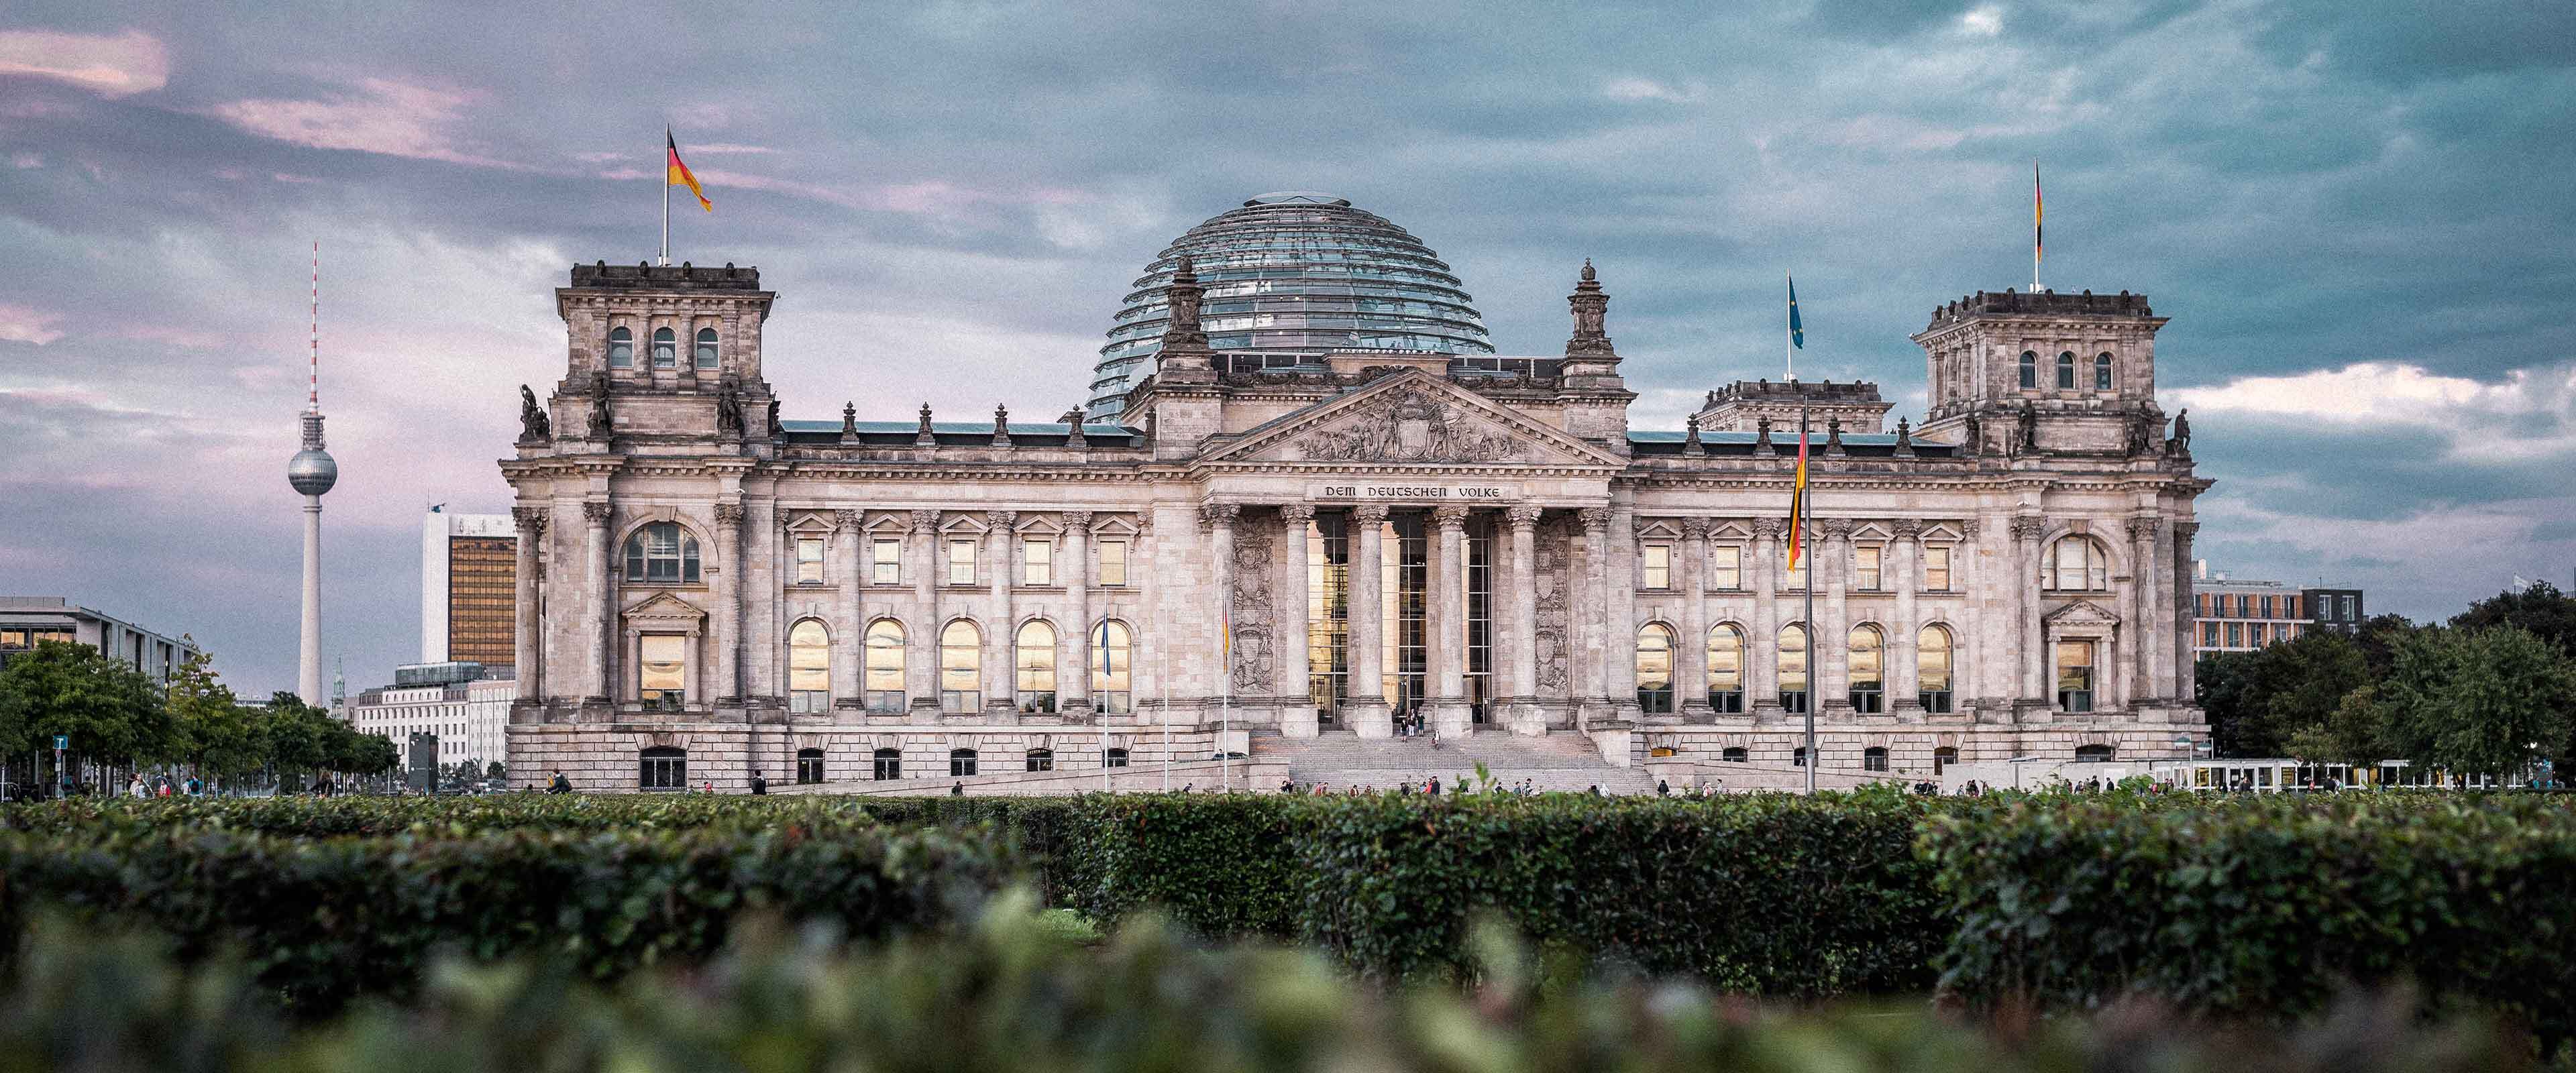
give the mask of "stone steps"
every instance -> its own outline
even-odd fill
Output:
[[[1655,777],[1644,771],[1620,767],[1601,759],[1589,737],[1568,733],[1529,737],[1493,731],[1435,744],[1430,737],[1365,739],[1343,730],[1304,740],[1260,736],[1252,740],[1252,755],[1262,760],[1286,760],[1291,778],[1301,785],[1322,784],[1335,790],[1355,785],[1389,791],[1406,782],[1419,786],[1435,775],[1449,788],[1471,778],[1480,763],[1493,778],[1510,787],[1527,780],[1540,792],[1583,792],[1596,786],[1605,794],[1652,793]]]

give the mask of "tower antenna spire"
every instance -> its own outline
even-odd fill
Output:
[[[318,239],[313,242],[312,251],[310,363],[308,385],[308,412],[318,413]]]

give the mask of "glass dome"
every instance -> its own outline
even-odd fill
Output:
[[[1115,417],[1129,388],[1149,374],[1167,321],[1166,288],[1179,255],[1189,255],[1205,291],[1201,304],[1203,328],[1217,351],[1261,353],[1267,366],[1293,366],[1339,348],[1392,348],[1481,355],[1494,353],[1485,328],[1459,280],[1431,249],[1402,228],[1328,193],[1288,191],[1260,195],[1193,228],[1162,251],[1133,284],[1100,352],[1088,410],[1092,417]]]

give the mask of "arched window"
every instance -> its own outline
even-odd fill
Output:
[[[1721,761],[1726,762],[1743,763],[1749,761],[1749,750],[1744,747],[1726,747],[1721,752]]]
[[[892,748],[879,748],[873,752],[873,777],[880,781],[903,779],[901,754],[899,750]]]
[[[827,630],[819,620],[805,619],[796,623],[789,632],[788,673],[791,711],[803,713],[828,712],[831,705],[830,682],[830,643]]]
[[[2079,761],[2108,761],[2115,758],[2115,746],[2101,744],[2077,746],[2075,750],[2075,759]]]
[[[674,747],[650,747],[642,750],[640,756],[639,790],[647,791],[685,791],[687,785],[686,750]]]
[[[1889,759],[1888,750],[1883,747],[1868,747],[1863,750],[1863,770],[1884,772],[1889,770]]]
[[[1884,687],[1882,653],[1883,637],[1877,627],[1865,623],[1854,627],[1848,635],[1846,656],[1849,675],[1849,700],[1856,713],[1878,713],[1884,711]]]
[[[1127,624],[1116,620],[1103,620],[1092,632],[1093,650],[1089,656],[1092,696],[1095,711],[1104,714],[1122,714],[1132,711],[1132,684],[1131,680],[1132,636]]]
[[[1707,691],[1711,708],[1718,713],[1740,713],[1744,711],[1744,635],[1738,628],[1730,624],[1718,624],[1711,629],[1706,640]]]
[[[1934,774],[1937,778],[1945,771],[1947,766],[1958,762],[1958,753],[1955,747],[1943,746],[1935,749],[1933,754]]]
[[[1054,758],[1051,749],[1034,749],[1026,753],[1026,772],[1044,772],[1053,770]]]
[[[628,327],[618,326],[609,331],[607,345],[607,357],[609,367],[618,369],[631,368],[633,364],[632,333]]]
[[[1917,642],[1917,674],[1919,703],[1926,712],[1935,714],[1950,713],[1953,709],[1953,655],[1952,636],[1944,626],[1928,625],[1919,630]]]
[[[674,331],[667,327],[654,330],[651,344],[652,366],[658,369],[676,368],[676,341]]]
[[[1801,625],[1792,623],[1781,628],[1777,636],[1777,660],[1779,700],[1784,710],[1793,714],[1807,712],[1809,701],[1807,670],[1807,633]]]
[[[950,775],[954,777],[975,776],[978,772],[978,754],[974,749],[951,749],[950,756]]]
[[[2043,560],[2044,588],[2065,591],[2107,591],[2107,550],[2085,535],[2068,535],[2055,542]]]
[[[701,329],[696,333],[695,346],[695,367],[702,370],[710,370],[718,368],[718,338],[716,330],[710,326]]]
[[[796,756],[796,783],[802,785],[815,785],[825,782],[825,754],[820,748],[804,748],[798,750]]]
[[[1041,620],[1031,620],[1022,626],[1016,638],[1015,681],[1019,709],[1023,712],[1050,713],[1056,711],[1056,632],[1050,624]]]
[[[2112,373],[2113,357],[2108,351],[2097,354],[2093,364],[2094,389],[2098,391],[2113,391],[2113,378]]]
[[[657,522],[645,525],[630,536],[625,548],[625,579],[630,582],[653,584],[693,584],[700,581],[700,554],[698,542],[675,523]]]
[[[2024,351],[2020,356],[2018,365],[2019,373],[2018,379],[2019,387],[2026,390],[2037,388],[2037,354],[2032,351]]]
[[[1642,711],[1649,714],[1673,712],[1674,694],[1672,680],[1672,635],[1670,630],[1659,624],[1650,623],[1642,628],[1637,635],[1635,659],[1638,703]]]
[[[981,645],[980,631],[967,619],[950,622],[943,630],[940,639],[940,686],[943,712],[968,713],[979,711],[982,706],[980,671]]]
[[[2072,390],[2077,387],[2076,376],[2076,360],[2072,352],[2061,352],[2056,361],[2056,384],[2059,389]]]
[[[899,712],[905,709],[905,633],[900,623],[890,619],[881,619],[869,624],[864,636],[864,688],[866,708],[875,712]]]

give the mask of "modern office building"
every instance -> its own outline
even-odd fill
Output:
[[[2300,590],[2278,581],[2235,579],[2223,571],[2212,574],[2205,559],[2195,562],[2192,589],[2194,615],[2193,649],[2196,657],[2219,652],[2249,651],[2294,638],[2311,627],[2307,599]]]
[[[172,637],[70,602],[64,597],[0,596],[0,663],[47,640],[71,641],[85,644],[144,673],[157,681],[167,681],[191,658],[202,652],[187,635]]]
[[[1806,763],[1802,720],[1818,716],[1820,769],[1930,773],[1947,761],[2035,756],[2186,758],[2208,730],[2192,700],[2194,499],[2209,486],[2155,401],[2157,317],[2141,294],[1981,293],[1937,304],[1917,335],[1930,375],[1928,421],[1857,432],[1883,404],[1874,385],[1730,388],[1757,431],[1631,428],[1623,360],[1605,327],[1609,293],[1590,264],[1577,273],[1562,353],[1494,357],[1452,276],[1389,223],[1344,259],[1437,293],[1381,296],[1424,322],[1395,337],[1264,339],[1255,278],[1241,312],[1203,276],[1316,243],[1356,242],[1324,225],[1351,215],[1339,198],[1255,198],[1157,255],[1111,331],[1121,357],[1069,423],[971,422],[780,419],[762,336],[775,299],[756,268],[582,264],[553,295],[567,329],[566,376],[522,407],[522,434],[501,472],[516,492],[519,694],[507,734],[514,781],[561,766],[586,786],[743,785],[752,770],[834,781],[1096,768],[1227,749],[1285,757],[1376,748],[1403,714],[1483,748],[1584,754],[1598,762]],[[1759,423],[1805,393],[1857,415],[1837,433],[1818,426],[1801,569],[1786,562],[1795,432]],[[1815,622],[1802,612],[1812,570]]]
[[[504,677],[514,664],[516,647],[516,528],[509,514],[455,514],[434,506],[425,513],[422,532],[420,625],[422,663],[476,662]]]
[[[505,729],[517,684],[506,677],[489,677],[487,669],[465,662],[407,665],[397,668],[395,684],[362,691],[349,706],[349,722],[354,729],[390,739],[407,755],[412,734],[427,733],[437,736],[439,761],[443,766],[471,761],[480,769],[495,761],[506,761]]]
[[[2362,589],[2349,587],[2311,587],[2302,589],[2300,594],[2303,605],[2308,612],[2311,628],[2331,630],[2347,634],[2356,633],[2368,616]]]

